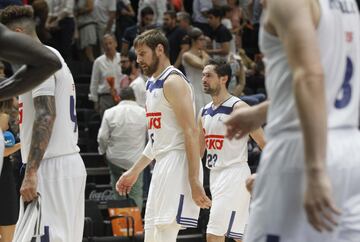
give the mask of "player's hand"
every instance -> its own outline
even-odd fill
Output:
[[[209,197],[208,198],[203,187],[201,183],[197,180],[190,183],[191,187],[192,194],[192,198],[197,205],[201,208],[204,208],[209,209],[211,206],[211,201]]]
[[[134,185],[138,178],[139,174],[135,172],[134,173],[131,169],[122,174],[122,175],[119,179],[116,184],[116,189],[121,196],[124,196],[129,193],[133,185]]]
[[[307,187],[305,192],[304,203],[307,218],[309,222],[317,231],[321,232],[325,230],[331,232],[336,225],[337,227],[336,216],[340,215],[340,211],[336,206],[333,200],[332,195],[332,190],[330,180],[328,176],[325,172],[321,172],[318,174],[307,174]]]
[[[258,116],[256,112],[255,107],[244,107],[233,111],[229,118],[223,123],[226,125],[227,131],[226,136],[230,139],[239,139],[250,133],[252,131],[260,127],[261,125],[261,121]]]
[[[37,187],[38,181],[37,172],[35,171],[31,171],[29,172],[25,172],[25,175],[23,180],[22,185],[20,189],[20,194],[22,195],[23,199],[25,202],[29,202],[37,198]]]
[[[246,189],[250,192],[248,193],[252,193],[256,177],[256,173],[253,174],[246,179]]]

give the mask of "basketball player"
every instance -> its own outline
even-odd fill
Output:
[[[26,65],[17,72],[11,77],[0,82],[0,100],[4,100],[10,98],[28,90],[39,84],[56,71],[61,68],[61,64],[58,58],[50,51],[46,48],[27,37],[18,34],[8,30],[4,25],[0,24],[0,58],[7,61],[12,62],[21,63]],[[4,152],[3,138],[0,134],[0,154]],[[2,170],[3,160],[1,155],[0,158],[0,175]]]
[[[77,125],[75,107],[75,85],[69,69],[57,50],[47,47],[61,60],[62,68],[40,85],[19,97],[20,129],[20,138],[22,142],[21,152],[23,161],[26,165],[25,176],[20,191],[25,201],[31,201],[37,197],[37,192],[41,193],[42,203],[42,217],[45,227],[45,237],[48,241],[67,242],[71,241],[78,242],[82,241],[84,217],[84,196],[86,173],[84,165],[79,153],[79,149],[77,145]],[[4,9],[1,13],[1,20],[9,29],[26,34],[39,41],[36,35],[32,9],[24,6],[11,6]]]
[[[195,119],[192,88],[183,74],[177,69],[170,65],[169,59],[168,40],[159,30],[149,30],[138,36],[135,40],[134,45],[137,56],[137,60],[145,75],[151,77],[147,82],[147,94],[146,107],[148,122],[149,141],[142,156],[134,166],[120,177],[116,187],[121,194],[128,193],[143,169],[155,158],[156,162],[152,176],[146,208],[145,217],[145,242],[175,242],[180,227],[197,227],[197,221],[199,214],[199,207],[210,208],[211,202],[206,195],[202,186],[202,170],[200,170],[200,159],[198,139],[198,131]]]
[[[206,165],[210,170],[210,188],[212,196],[212,204],[209,221],[207,227],[207,242],[223,242],[225,236],[233,239],[238,242],[242,240],[248,217],[250,199],[250,195],[245,186],[245,179],[250,176],[250,169],[247,163],[248,157],[248,135],[238,140],[234,140],[225,139],[226,127],[222,120],[226,120],[232,111],[237,109],[241,109],[248,106],[248,105],[236,97],[231,95],[227,90],[231,77],[231,67],[224,60],[211,58],[203,70],[203,86],[204,92],[211,95],[213,101],[201,109],[199,117],[199,130],[203,130],[200,134],[200,141],[201,155],[207,148]],[[250,133],[250,135],[259,145],[262,150],[264,145],[263,130],[260,128]]]
[[[360,77],[359,66],[360,57],[359,14],[355,0],[286,0],[269,0],[264,2],[263,20],[260,32],[260,45],[266,59],[266,83],[270,101],[257,107],[239,111],[228,121],[230,138],[237,133],[239,126],[244,125],[243,133],[262,123],[267,113],[267,142],[256,178],[249,224],[245,238],[247,242],[269,241],[276,242],[285,241],[330,242],[360,241],[360,190],[357,186],[360,182],[360,135],[358,129]],[[239,121],[246,116],[246,120]]]

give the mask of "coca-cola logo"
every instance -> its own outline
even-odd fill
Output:
[[[89,195],[89,200],[99,201],[103,201],[112,200],[114,199],[114,192],[111,190],[108,189],[100,192],[98,192],[95,190],[91,191],[91,193]]]

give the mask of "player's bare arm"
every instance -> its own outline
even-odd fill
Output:
[[[30,201],[37,197],[37,171],[43,158],[44,154],[46,150],[51,136],[54,122],[55,122],[56,115],[55,96],[40,96],[33,99],[35,111],[35,118],[33,126],[32,136],[29,155],[26,168],[25,175],[20,192],[23,197],[25,201]]]
[[[260,125],[260,127],[250,132],[249,134],[254,141],[255,141],[261,150],[265,147],[265,137],[264,132],[262,127]],[[234,106],[234,110],[238,110],[242,109],[246,108],[245,109],[250,107],[247,103],[243,102],[239,102]]]
[[[116,184],[116,189],[119,193],[119,194],[124,196],[130,192],[133,185],[134,185],[138,178],[141,172],[150,164],[153,159],[146,156],[147,155],[142,155],[139,159],[129,170],[122,174]],[[148,142],[147,146],[145,149],[149,148],[148,146],[151,145],[151,142]]]
[[[176,119],[184,134],[185,147],[187,158],[189,163],[188,165],[189,169],[188,173],[189,175],[189,182],[191,187],[193,199],[198,206],[202,208],[209,208],[211,205],[211,201],[206,195],[204,189],[199,180],[200,159],[198,137],[198,129],[196,124],[194,111],[191,100],[192,100],[191,93],[189,86],[183,81],[179,75],[170,75],[164,84],[164,94],[171,106],[176,116]]]
[[[227,132],[226,136],[230,139],[234,138],[239,139],[243,137],[253,131],[261,127],[266,121],[267,112],[269,104],[269,101],[265,101],[255,106],[249,106],[234,110],[230,116],[231,117],[224,122],[227,128]]]
[[[305,1],[291,0],[284,1],[280,0],[267,1],[264,18],[266,30],[278,36],[284,46],[293,75],[293,89],[297,108],[303,134],[305,153],[305,163],[307,186],[305,194],[305,208],[308,219],[311,225],[318,231],[331,230],[336,224],[334,216],[339,213],[332,198],[332,191],[330,181],[326,172],[326,165],[327,119],[325,99],[324,74],[320,59],[320,53],[317,40],[316,28],[319,20],[320,12],[318,2],[309,0]]]
[[[8,30],[4,25],[0,24],[0,58],[12,63],[26,64],[17,71],[14,75],[7,79],[0,82],[0,100],[7,99],[32,89],[46,79],[56,71],[61,68],[61,62],[54,53],[44,46],[28,37],[23,34],[21,34]]]

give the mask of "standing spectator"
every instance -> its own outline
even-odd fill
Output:
[[[193,87],[195,100],[196,114],[198,114],[201,108],[211,101],[211,96],[203,92],[202,77],[202,71],[209,58],[208,54],[205,51],[205,37],[202,31],[198,28],[193,28],[188,34],[191,41],[191,46],[190,50],[185,52],[182,59],[182,63],[185,69],[186,74]]]
[[[116,0],[95,0],[94,5],[94,16],[97,23],[97,28],[98,38],[100,42],[100,47],[104,46],[103,45],[102,42],[103,38],[106,33],[113,33],[115,32],[115,28],[116,8]]]
[[[182,55],[184,51],[181,51],[181,47],[182,41],[186,33],[185,31],[177,26],[176,20],[176,12],[172,10],[164,12],[163,25],[163,29],[165,30],[165,34],[168,39],[169,43],[171,47],[169,51],[170,57],[170,63],[175,66],[173,67],[179,68],[181,65],[181,61]]]
[[[19,101],[19,111],[22,115],[19,123],[20,127],[20,136],[22,143],[21,153],[23,161],[26,165],[25,173],[20,192],[25,202],[32,201],[38,197],[38,191],[41,195],[42,209],[42,221],[45,228],[45,234],[44,239],[50,241],[66,242],[70,241],[78,242],[82,240],[84,216],[84,203],[86,175],[86,171],[77,146],[77,137],[78,139],[75,105],[75,84],[69,69],[58,51],[49,47],[52,52],[61,60],[62,68],[49,78],[42,84],[20,96]],[[32,13],[32,9],[28,7],[11,6],[1,12],[2,21],[7,22],[7,26],[14,31],[22,30],[25,34],[37,40]]]
[[[146,7],[150,7],[153,9],[154,13],[154,20],[153,24],[157,24],[155,25],[160,26],[163,24],[163,15],[166,10],[167,12],[167,0],[139,0],[138,6],[138,12],[141,13],[141,10]],[[138,15],[138,22],[141,18],[141,15]]]
[[[102,117],[105,110],[115,105],[115,102],[112,97],[110,91],[110,86],[108,82],[109,78],[114,80],[114,87],[118,94],[119,93],[120,87],[120,82],[123,76],[121,72],[121,68],[119,64],[121,59],[120,54],[116,50],[117,44],[116,40],[114,36],[110,34],[106,34],[103,38],[103,42],[104,54],[98,57],[95,61],[93,65],[92,73],[91,78],[89,99],[93,101],[95,110],[99,112]]]
[[[93,14],[94,3],[93,0],[76,0],[76,10],[77,22],[79,34],[80,49],[84,51],[86,58],[91,62],[95,60],[93,48],[97,43],[96,21],[95,20]]]
[[[119,104],[105,111],[99,131],[98,135],[99,153],[106,155],[111,175],[111,182],[114,192],[115,198],[120,199],[124,199],[124,197],[119,195],[115,188],[116,182],[124,172],[131,168],[131,167],[140,157],[145,146],[147,125],[146,113],[144,108],[140,107],[136,102],[134,92],[130,86],[121,90],[120,94],[121,100]],[[142,173],[129,194],[129,197],[133,199],[141,211],[143,200],[143,193],[142,189],[143,185]]]
[[[222,17],[222,10],[219,8],[212,8],[212,9],[208,11],[208,18],[209,24],[212,29],[211,40],[212,38],[212,49],[208,49],[207,52],[209,54],[213,57],[218,57],[226,60],[227,59],[230,52],[230,41],[232,40],[232,36],[230,31],[221,23]]]
[[[125,29],[125,30],[122,41],[121,52],[123,55],[127,55],[129,51],[133,44],[133,42],[136,36],[140,34],[146,30],[150,28],[150,26],[153,26],[154,14],[154,10],[150,7],[143,7],[145,8],[141,9],[140,15],[141,17],[139,23],[136,24]]]
[[[53,47],[58,50],[65,60],[68,60],[71,56],[71,47],[73,39],[75,29],[74,10],[74,0],[48,0],[49,12],[46,24],[46,28],[50,31],[52,36],[51,41]]]
[[[193,3],[193,13],[192,17],[194,26],[200,28],[206,36],[210,36],[211,34],[211,29],[208,23],[207,16],[207,11],[208,11],[212,8],[213,8],[212,0],[194,0]]]

